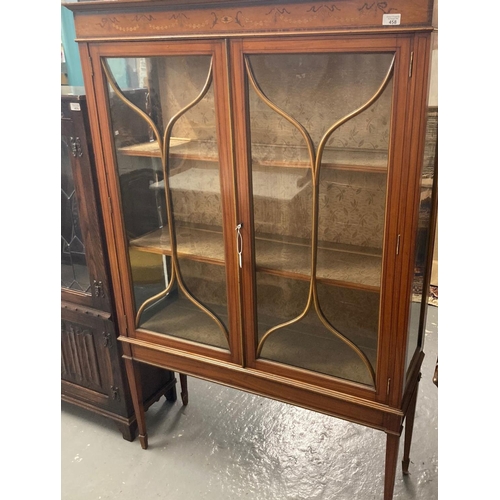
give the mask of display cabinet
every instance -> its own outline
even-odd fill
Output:
[[[80,87],[61,86],[61,369],[61,399],[114,420],[126,440],[132,441],[138,431],[130,392],[127,381],[115,324],[116,318],[109,275],[109,269],[94,177],[95,172],[84,89]],[[146,408],[164,394],[171,402],[176,400],[175,376],[173,372],[149,366],[142,366],[143,401]]]
[[[392,499],[400,435],[406,418],[406,431],[403,472],[408,473],[409,453],[423,350],[426,301],[436,199],[435,174],[435,125],[427,108],[432,2],[425,0],[403,0],[371,4],[359,1],[318,2],[121,0],[68,3],[74,14],[85,82],[88,89],[91,124],[120,331],[129,379],[134,387],[139,387],[141,364],[159,366],[311,409],[384,431],[387,436],[384,499]],[[135,397],[141,445],[148,443],[140,391]],[[126,96],[131,89],[143,89],[147,98],[138,102]],[[117,101],[131,112],[127,121],[117,111]]]

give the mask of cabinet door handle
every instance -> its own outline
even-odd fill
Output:
[[[76,157],[82,157],[83,153],[81,147],[80,137],[70,137],[71,151],[73,156]]]
[[[237,238],[237,251],[238,255],[239,267],[242,268],[242,237],[240,229],[242,228],[242,223],[240,223],[236,226],[235,230],[237,231],[236,240]]]
[[[108,332],[103,332],[103,343],[104,347],[110,347],[111,345],[111,334]]]

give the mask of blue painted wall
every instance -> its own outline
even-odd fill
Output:
[[[84,86],[80,57],[78,48],[78,44],[74,41],[76,37],[74,22],[73,13],[65,7],[61,7],[61,38],[65,56],[68,79],[68,85],[73,86]],[[123,59],[108,60],[108,62],[118,84],[122,88],[128,88],[129,82],[126,61]]]
[[[84,86],[81,64],[77,43],[74,41],[76,36],[73,17],[73,13],[65,7],[61,7],[61,39],[65,56],[68,79],[68,84],[72,86]]]

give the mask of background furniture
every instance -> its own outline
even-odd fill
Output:
[[[95,172],[89,128],[86,100],[83,88],[61,86],[61,308],[61,398],[66,401],[113,419],[126,440],[133,441],[137,430],[137,426],[128,384],[125,378],[120,346],[117,341],[115,324],[116,318],[109,275],[109,265],[105,248],[94,176]],[[173,372],[143,365],[142,372],[144,405],[147,407],[164,395],[171,401],[176,399],[175,378]]]
[[[432,2],[420,0],[373,4],[354,1],[319,4],[314,2],[170,1],[132,1],[68,3],[73,10],[85,82],[88,89],[91,125],[121,335],[130,386],[140,388],[139,366],[150,363],[332,415],[384,431],[387,438],[384,500],[392,499],[400,435],[406,418],[403,472],[407,473],[421,362],[437,199],[435,177],[436,119],[427,108]],[[133,393],[142,447],[148,447],[141,393]],[[125,122],[113,108],[118,99],[136,116]],[[144,89],[148,98],[139,104],[126,97],[129,89]],[[147,260],[149,280],[141,279],[137,262]],[[147,134],[131,130],[138,122],[147,127]],[[138,218],[135,203],[149,209]]]

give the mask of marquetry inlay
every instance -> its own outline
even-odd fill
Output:
[[[390,28],[382,25],[383,14],[401,13],[401,24],[397,27],[425,25],[429,23],[430,13],[427,0],[414,0],[409,10],[407,0],[393,0],[381,2],[371,2],[339,0],[334,2],[311,4],[312,3],[284,4],[274,7],[258,5],[238,5],[234,7],[213,8],[209,6],[197,9],[150,11],[139,14],[125,11],[112,14],[98,13],[76,16],[77,33],[79,38],[142,36],[169,36],[210,33],[260,32],[298,30],[319,30],[356,28]]]

